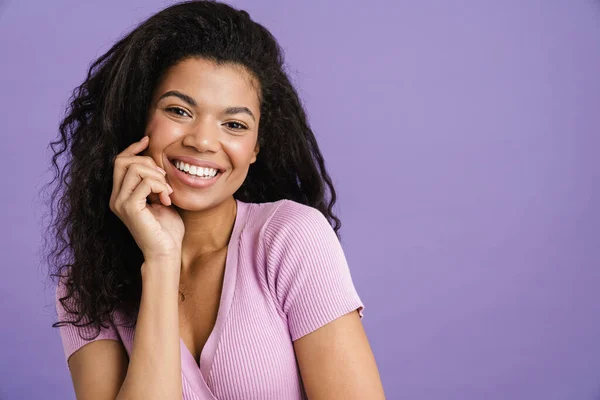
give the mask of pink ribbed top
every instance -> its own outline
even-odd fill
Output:
[[[356,309],[362,319],[364,306],[355,289],[342,247],[327,220],[317,209],[289,200],[284,200],[268,203],[247,203],[237,200],[237,212],[227,252],[223,286],[216,323],[202,351],[199,366],[181,339],[180,344],[182,367],[183,399],[188,400],[293,400],[306,398],[293,347],[293,341]],[[80,330],[87,339],[96,331],[67,325],[59,328],[66,360],[77,350],[89,342],[79,336]],[[114,317],[116,323],[103,330],[95,340],[108,339],[121,341],[130,355],[135,328],[120,327],[123,317],[117,312]],[[58,317],[62,320],[68,318],[57,297],[65,291],[60,283],[56,292]]]

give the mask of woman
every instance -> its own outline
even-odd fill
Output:
[[[61,137],[53,143],[55,175],[64,186],[52,226],[59,240],[51,253],[56,261],[58,323],[77,399],[384,399],[376,364],[360,320],[364,307],[355,289],[337,235],[340,221],[331,211],[337,197],[297,94],[284,71],[281,50],[272,35],[246,13],[219,2],[193,1],[174,5],[149,18],[93,63],[84,83],[75,91],[70,108],[60,127]],[[62,172],[57,160],[65,153],[70,157]],[[73,255],[67,264],[60,260],[66,250]]]

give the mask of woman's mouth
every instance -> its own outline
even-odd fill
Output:
[[[206,188],[212,186],[220,177],[223,173],[220,169],[200,167],[192,165],[176,160],[170,160],[170,165],[174,172],[174,176],[180,181],[188,186],[196,188]]]

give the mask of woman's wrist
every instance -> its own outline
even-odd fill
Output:
[[[142,281],[145,282],[149,280],[155,280],[159,282],[162,281],[167,284],[171,281],[179,285],[180,272],[181,268],[181,258],[163,257],[165,258],[158,258],[146,260],[143,263],[141,269]]]

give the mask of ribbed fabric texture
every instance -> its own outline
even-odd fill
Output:
[[[228,250],[223,287],[216,324],[202,352],[199,366],[181,339],[183,400],[293,400],[306,398],[293,347],[293,341],[354,310],[358,310],[362,319],[364,306],[355,289],[341,245],[326,218],[317,209],[289,200],[266,203],[247,203],[237,200],[237,215]],[[68,325],[60,329],[66,359],[89,341],[81,338],[80,333],[89,339],[94,331]],[[130,355],[135,328],[121,327],[122,317],[116,312],[115,324],[103,330],[97,339],[120,340]],[[64,311],[57,300],[57,311],[60,319],[65,319]],[[64,291],[60,284],[57,290],[57,299]]]

